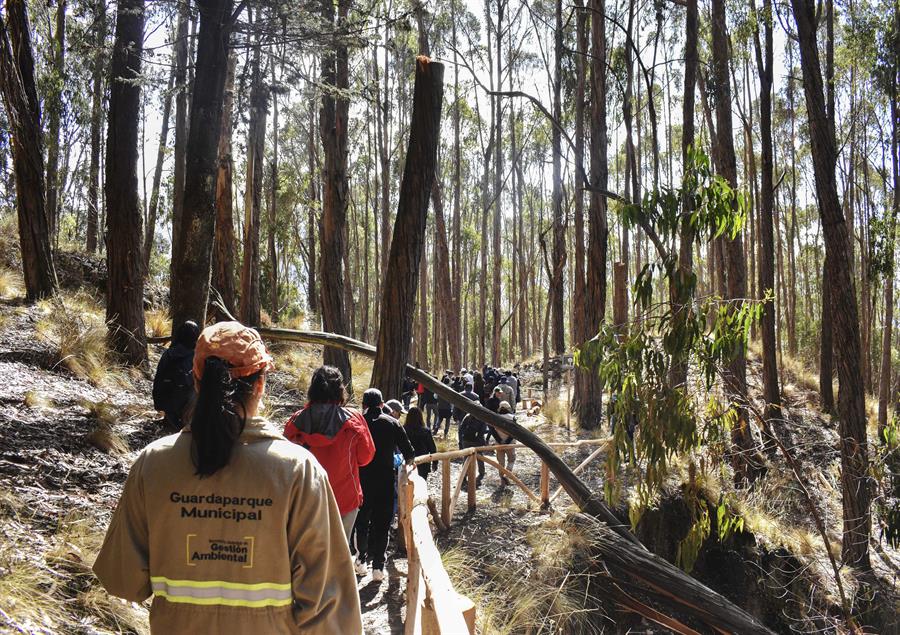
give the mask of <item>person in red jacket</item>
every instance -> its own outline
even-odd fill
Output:
[[[340,511],[343,525],[348,540],[363,499],[359,468],[370,463],[375,455],[375,446],[365,419],[360,412],[344,407],[347,397],[341,372],[336,368],[328,365],[318,368],[312,375],[308,392],[308,402],[303,409],[291,416],[284,429],[284,435],[287,439],[308,449],[315,457],[326,471]]]

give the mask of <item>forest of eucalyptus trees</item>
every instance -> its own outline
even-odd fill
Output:
[[[887,428],[897,401],[900,356],[895,295],[900,174],[898,87],[900,80],[900,8],[885,0],[839,2],[573,0],[372,0],[272,1],[5,0],[0,6],[0,213],[5,233],[17,227],[28,299],[47,297],[58,288],[53,254],[72,249],[105,255],[108,271],[107,306],[111,345],[133,364],[146,362],[144,295],[149,285],[169,288],[172,321],[205,320],[213,297],[247,324],[299,324],[387,346],[378,333],[397,319],[409,361],[430,369],[510,365],[579,350],[609,324],[621,331],[672,329],[666,343],[668,385],[686,386],[693,364],[683,339],[703,322],[690,318],[711,297],[723,302],[723,319],[741,323],[749,306],[760,319],[745,322],[762,356],[766,421],[778,417],[785,358],[819,369],[821,410],[836,414],[841,423],[845,538],[870,532],[865,396],[878,398],[878,432]],[[414,82],[418,53],[443,64],[440,107],[434,165],[413,142]],[[722,361],[738,418],[731,430],[736,472],[751,481],[759,467],[747,409],[747,349],[740,343]],[[583,428],[596,427],[603,413],[601,376],[582,359],[575,373],[574,407]],[[862,563],[869,557],[866,539],[843,541],[844,559]],[[326,348],[324,359],[352,377],[348,353]],[[376,361],[375,377],[392,386],[398,372]],[[417,166],[424,174],[417,191],[401,185]],[[403,274],[393,267],[413,254],[418,262]],[[427,218],[402,213],[425,205]]]

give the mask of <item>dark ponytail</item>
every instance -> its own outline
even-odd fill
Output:
[[[229,463],[234,446],[247,423],[243,405],[252,393],[254,385],[261,375],[260,371],[248,377],[232,378],[228,364],[220,358],[212,356],[206,359],[191,423],[192,443],[192,460],[196,469],[195,474],[201,477],[210,476]]]

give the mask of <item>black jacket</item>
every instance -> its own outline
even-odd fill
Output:
[[[429,454],[436,453],[437,449],[431,432],[427,427],[415,428],[404,427],[406,434],[414,450],[417,457]],[[429,463],[421,464],[417,466],[420,475],[424,478],[432,471],[437,471],[438,467],[437,461]]]
[[[486,424],[470,415],[466,415],[459,427],[460,448],[464,442],[471,446],[483,446],[487,445],[488,426]]]
[[[185,407],[193,396],[194,390],[192,368],[193,364],[194,350],[181,344],[174,344],[164,351],[160,359],[154,379],[152,392],[154,408],[175,416],[179,419]]]
[[[375,456],[369,464],[360,468],[360,475],[364,488],[367,480],[374,478],[379,480],[393,478],[395,449],[400,451],[406,461],[414,458],[415,452],[403,428],[397,420],[385,414],[380,413],[377,408],[370,408],[364,415],[371,435],[375,445]]]

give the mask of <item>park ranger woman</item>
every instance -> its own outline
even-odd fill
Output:
[[[93,571],[111,594],[139,602],[153,595],[149,621],[153,634],[220,633],[257,635],[275,633],[362,633],[360,607],[352,562],[337,505],[324,470],[308,451],[286,440],[277,429],[257,415],[271,359],[257,332],[236,322],[221,322],[204,330],[197,343],[193,367],[197,398],[191,423],[179,433],[154,442],[141,452],[131,469]]]

